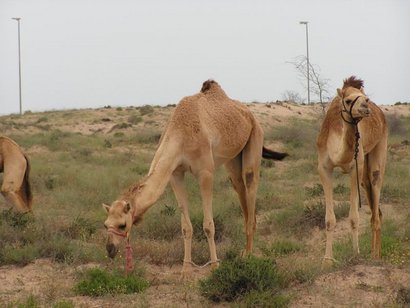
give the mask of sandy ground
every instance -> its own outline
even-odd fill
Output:
[[[23,300],[32,294],[41,299],[42,302],[51,303],[64,299],[73,301],[77,307],[128,307],[132,306],[155,307],[188,307],[209,306],[209,303],[202,298],[194,286],[197,280],[209,274],[209,269],[196,270],[192,281],[180,282],[181,266],[156,266],[146,263],[141,265],[147,270],[147,276],[151,284],[148,290],[140,295],[128,295],[98,298],[76,296],[72,290],[78,270],[88,266],[96,266],[91,264],[75,268],[65,264],[54,263],[46,259],[41,259],[23,267],[9,265],[0,267],[0,306]],[[401,269],[374,264],[376,265],[356,265],[341,271],[325,274],[317,278],[312,284],[298,286],[288,291],[292,296],[291,307],[379,307],[395,302],[402,289],[410,289],[410,268]],[[249,104],[250,108],[262,123],[264,127],[286,124],[287,120],[293,117],[309,119],[315,119],[323,112],[320,106],[304,106],[289,104]],[[90,135],[96,132],[109,133],[115,123],[126,122],[127,115],[111,110],[102,109],[78,111],[80,113],[94,114],[89,124],[72,120],[61,121],[58,129]],[[410,106],[381,106],[387,114],[410,115]],[[30,126],[17,128],[12,125],[2,133],[6,134],[26,132],[41,131],[43,128],[34,128]],[[159,124],[157,129],[162,130],[170,113],[161,112],[149,119]],[[313,232],[309,245],[323,245],[323,231]],[[338,223],[336,238],[347,234],[349,229],[347,221]],[[360,222],[360,229],[368,228],[369,214],[363,211]],[[34,145],[30,150],[30,154],[40,154],[48,150]],[[395,215],[389,206],[385,206],[386,215]],[[95,118],[108,120],[95,122]],[[143,128],[143,122],[136,125]],[[19,124],[20,119],[14,121]]]

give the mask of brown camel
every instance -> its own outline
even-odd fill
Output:
[[[184,252],[183,274],[189,273],[192,269],[191,247],[193,231],[188,208],[188,195],[184,185],[184,176],[187,171],[191,172],[199,181],[204,216],[203,227],[209,245],[211,264],[217,267],[218,261],[214,238],[215,231],[212,208],[213,181],[215,169],[224,164],[239,198],[245,222],[246,241],[245,254],[251,253],[256,222],[255,213],[255,204],[261,158],[281,160],[288,154],[275,152],[263,147],[263,130],[249,109],[238,101],[230,99],[215,81],[209,80],[204,82],[200,93],[182,99],[176,108],[163,133],[146,178],[139,184],[134,185],[110,206],[103,205],[109,215],[104,224],[108,231],[108,235],[106,248],[109,256],[113,259],[117,252],[121,237],[128,237],[132,225],[140,221],[143,215],[156,201],[164,191],[166,185],[170,182],[181,211],[181,225],[184,242]]]
[[[0,136],[0,172],[4,172],[3,181],[1,188],[1,192],[5,199],[20,212],[27,212],[32,210],[32,193],[29,179],[30,167],[29,160],[22,150],[14,141],[9,138],[4,136]]]
[[[340,167],[344,173],[350,173],[351,179],[351,190],[349,219],[351,227],[353,250],[355,254],[359,253],[358,237],[359,201],[360,196],[356,179],[360,179],[360,183],[366,193],[367,201],[372,213],[371,219],[372,235],[371,249],[373,258],[381,258],[381,220],[382,216],[379,206],[380,193],[384,176],[386,160],[388,132],[385,117],[381,109],[366,96],[363,89],[363,81],[353,76],[344,81],[343,89],[337,89],[337,95],[330,105],[321,127],[317,142],[318,152],[318,170],[324,190],[326,207],[326,247],[324,259],[334,261],[332,247],[336,220],[333,207],[332,174],[334,167]],[[356,127],[359,133],[357,162],[358,166],[358,175],[355,166]]]

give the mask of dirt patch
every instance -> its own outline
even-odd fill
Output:
[[[348,269],[324,275],[318,278],[310,285],[297,288],[295,295],[298,298],[292,302],[291,307],[350,307],[354,306],[361,307],[379,307],[390,304],[396,303],[400,291],[410,286],[410,269],[400,269],[383,266],[358,265]]]

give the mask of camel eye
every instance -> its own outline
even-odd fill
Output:
[[[118,226],[119,229],[124,230],[126,228],[126,224],[122,224]]]
[[[351,104],[352,102],[352,100],[348,99],[345,101],[347,104]]]

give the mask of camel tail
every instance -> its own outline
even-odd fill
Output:
[[[23,194],[23,198],[29,210],[33,209],[32,208],[32,193],[30,181],[29,176],[30,178],[30,172],[31,166],[28,158],[25,154],[24,156],[26,160],[26,169],[22,185],[21,190]]]
[[[284,153],[278,152],[268,149],[265,147],[263,147],[262,156],[263,158],[268,159],[277,160],[281,160],[288,156],[290,155],[288,153]]]

